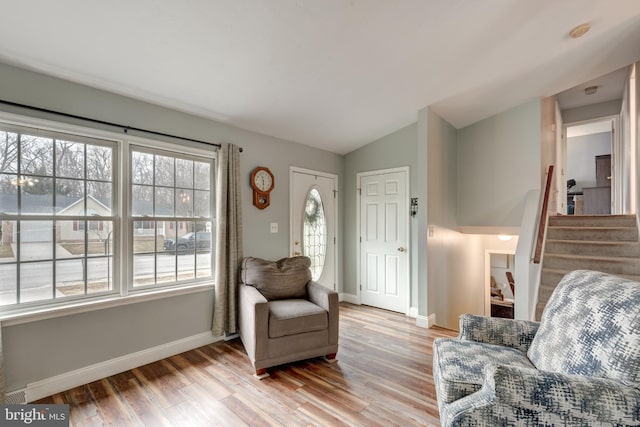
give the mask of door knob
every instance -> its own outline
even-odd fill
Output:
[[[298,256],[302,254],[301,253],[297,251],[295,251],[294,254],[294,256]]]
[[[404,252],[407,250],[403,247],[399,247],[397,250],[400,252]]]

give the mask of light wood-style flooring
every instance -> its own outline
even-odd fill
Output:
[[[439,425],[436,397],[432,375],[432,341],[436,337],[455,336],[455,332],[438,328],[425,329],[415,326],[415,320],[403,315],[373,308],[342,303],[340,315],[340,337],[337,361],[330,363],[321,357],[269,369],[270,377],[261,381],[253,377],[254,371],[239,339],[215,343],[48,397],[34,403],[65,403],[70,405],[70,417],[72,426],[289,426],[388,426]]]

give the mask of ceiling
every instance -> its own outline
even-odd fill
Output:
[[[235,126],[343,154],[416,121],[418,110],[429,105],[457,129],[537,97],[552,95],[640,59],[640,1],[636,0],[322,0],[182,0],[110,0],[44,0],[22,1],[0,0],[4,18],[0,30],[0,61],[227,123]],[[592,29],[581,39],[571,39],[567,34],[572,27],[588,20]]]

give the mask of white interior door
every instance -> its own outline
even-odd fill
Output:
[[[406,170],[397,170],[376,174],[368,174],[360,178],[360,282],[360,303],[398,312],[406,313],[408,309],[409,281],[408,226],[408,191]]]
[[[337,285],[336,275],[337,271],[336,247],[337,243],[337,219],[337,175],[296,168],[291,168],[291,183],[290,214],[291,228],[290,255],[307,255],[312,261],[311,267],[313,280],[330,289],[337,290]]]

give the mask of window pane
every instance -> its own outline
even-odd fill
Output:
[[[84,182],[80,180],[64,179],[56,179],[56,212],[60,215],[84,215]]]
[[[88,245],[88,252],[89,256],[102,256],[112,254],[114,242],[113,241],[113,221],[96,220],[94,221],[89,221],[87,225],[88,227],[87,235]]]
[[[134,185],[132,187],[132,214],[136,216],[146,215],[151,216],[153,215],[153,187],[150,186]]]
[[[156,188],[155,195],[155,215],[164,216],[174,216],[174,188]]]
[[[112,290],[112,275],[113,261],[112,257],[100,257],[96,258],[91,258],[87,259],[87,278],[88,282],[87,289],[88,293],[94,293]]]
[[[162,186],[174,186],[174,158],[165,156],[155,155],[155,185]]]
[[[186,249],[188,250],[178,251],[178,280],[187,280],[195,278],[195,251],[192,249]]]
[[[211,167],[209,163],[199,162],[194,162],[195,172],[195,189],[210,190],[210,185]]]
[[[16,242],[17,230],[15,221],[2,221],[0,224],[0,305],[17,304],[16,256],[12,244]]]
[[[17,134],[12,132],[0,131],[0,173],[6,173],[8,172],[17,173],[17,157],[18,153]]]
[[[49,299],[53,298],[53,261],[47,261],[45,262],[38,262],[23,264],[20,270],[20,302],[28,302]]]
[[[17,282],[16,277],[17,267],[15,263],[4,263],[0,259],[0,276],[3,280],[0,280],[0,306],[13,304],[17,304]],[[2,248],[0,246],[0,253],[2,252]]]
[[[0,212],[17,214],[17,187],[18,180],[17,175],[4,174],[0,174]]]
[[[81,259],[61,260],[56,261],[56,297],[63,297],[67,296],[80,295],[84,294],[84,271],[86,264],[86,260],[82,257]]]
[[[181,217],[192,217],[194,213],[193,202],[193,191],[191,190],[179,189],[181,190],[177,190],[176,197],[176,210],[175,215]]]
[[[157,275],[156,283],[168,283],[176,281],[176,258],[175,253],[167,252],[161,252],[156,255]],[[178,255],[179,258],[182,255]]]
[[[113,188],[112,183],[92,181],[87,181],[87,195],[89,199],[87,203],[90,211],[90,215],[94,214],[108,216],[112,214],[112,194]]]
[[[184,159],[179,159],[179,157],[176,161],[176,187],[189,188],[193,188],[193,161]]]
[[[134,228],[133,245],[134,253],[152,253],[156,251],[155,238],[155,223],[152,221],[134,221]]]
[[[66,258],[81,257],[85,255],[85,221],[79,220],[66,220],[64,221],[56,221],[56,259]]]
[[[87,179],[105,181],[112,181],[112,162],[113,152],[112,148],[91,145],[87,145],[86,149],[87,151]]]
[[[30,174],[44,176],[53,176],[53,140],[49,138],[35,136],[21,135],[21,168],[20,172],[23,174]]]
[[[312,188],[308,195],[304,210],[303,239],[303,254],[311,259],[312,280],[319,280],[324,267],[326,251],[327,233],[324,208],[320,194],[316,188]]]
[[[20,245],[20,261],[53,259],[53,221],[20,221],[19,237]]]
[[[22,182],[20,186],[22,192],[21,209],[22,207],[21,213],[26,214],[51,214],[54,212],[53,205],[53,178],[45,178],[23,177],[21,178]]]
[[[205,191],[195,190],[194,195],[194,216],[199,217],[209,217],[211,212],[210,203],[210,191]]]
[[[134,275],[133,280],[134,286],[138,286],[153,285],[155,282],[155,255],[153,254],[134,254],[133,259]]]
[[[84,178],[84,150],[85,144],[66,141],[56,141],[56,175],[62,177],[77,178],[81,179]]]
[[[153,155],[134,151],[132,154],[132,183],[137,184],[143,184],[152,185],[154,176],[153,171]]]

